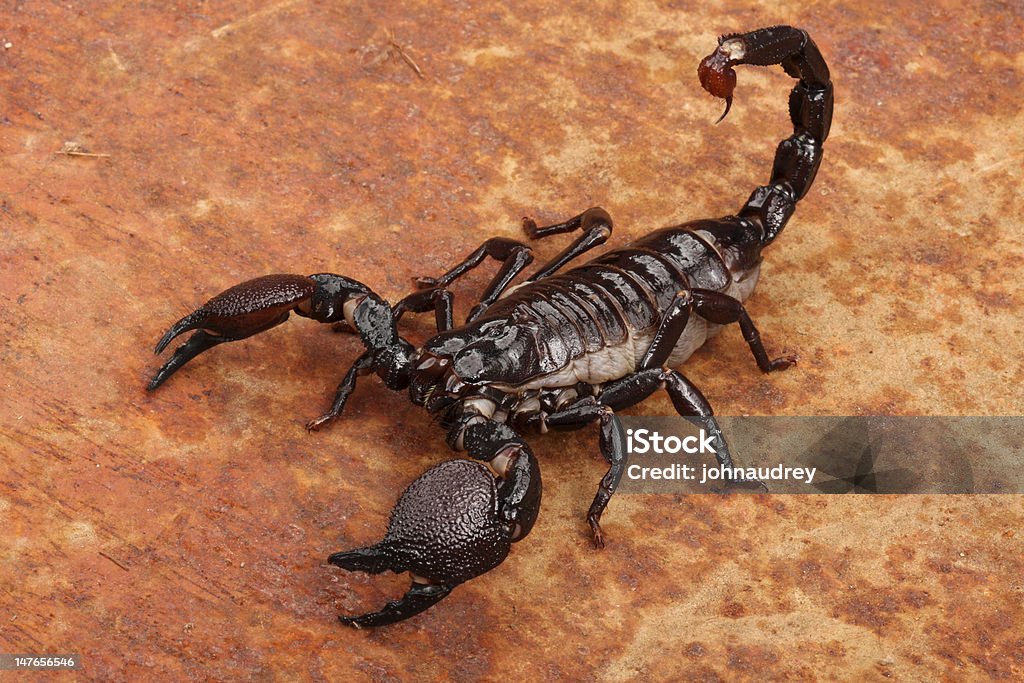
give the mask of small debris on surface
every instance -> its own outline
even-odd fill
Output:
[[[397,53],[415,72],[420,79],[425,79],[423,72],[417,64],[412,58],[404,49],[398,41],[392,28],[387,30],[389,47],[394,49]]]
[[[103,557],[111,562],[120,568],[125,571],[130,571],[128,567],[123,564],[113,557],[104,552],[99,551],[99,555]]]
[[[377,53],[375,57],[367,62],[364,66],[373,67],[396,58],[399,58],[407,64],[416,74],[421,79],[427,79],[422,70],[412,57],[408,53],[398,40],[393,29],[389,28],[385,30],[387,39],[387,45],[383,50],[371,45],[364,46],[360,51],[363,55]]]
[[[108,158],[112,155],[104,153],[96,153],[90,152],[79,143],[71,141],[66,141],[60,150],[54,153],[59,155],[83,157],[102,158]]]
[[[212,37],[219,38],[232,31],[242,27],[255,21],[288,9],[293,5],[297,4],[300,0],[283,0],[272,5],[262,8],[247,16],[240,18],[211,31]]]

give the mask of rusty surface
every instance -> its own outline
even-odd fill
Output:
[[[603,471],[593,430],[533,439],[544,469],[546,495],[538,526],[499,569],[456,590],[443,604],[413,621],[370,634],[340,628],[333,617],[375,606],[405,590],[405,578],[350,576],[321,564],[328,553],[377,539],[401,487],[449,452],[426,416],[372,380],[360,387],[343,422],[311,436],[301,426],[324,408],[357,343],[302,321],[204,355],[152,396],[142,388],[157,364],[149,349],[170,322],[228,285],[263,273],[336,271],[358,277],[389,298],[406,292],[410,276],[438,274],[490,235],[519,236],[519,216],[556,221],[596,204],[616,219],[615,244],[665,224],[733,212],[767,175],[775,144],[787,133],[785,75],[742,68],[733,113],[714,127],[721,106],[699,90],[694,69],[720,33],[785,22],[807,27],[830,62],[837,90],[836,119],[817,183],[768,257],[750,309],[771,349],[799,352],[801,365],[771,378],[759,374],[737,329],[723,332],[686,366],[721,414],[1016,414],[1021,412],[1024,237],[1020,215],[1024,18],[1020,2],[901,2],[885,10],[860,1],[773,4],[650,2],[623,9],[580,2],[492,4],[414,3],[369,9],[362,3],[238,0],[99,9],[86,4],[5,2],[0,10],[0,144],[5,166],[0,178],[0,355],[4,392],[0,418],[0,652],[81,652],[83,681],[154,676],[177,679],[409,680],[414,677],[632,680],[637,675],[705,679],[1007,679],[1024,677],[1021,497],[619,497],[605,515],[608,550],[591,549],[582,516]],[[458,288],[463,306],[489,276],[481,271]],[[661,395],[633,409],[646,414],[672,414]],[[543,257],[562,248],[557,239],[537,247]]]

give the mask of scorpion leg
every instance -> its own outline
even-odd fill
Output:
[[[732,469],[734,465],[730,450],[710,404],[697,387],[681,373],[673,369],[650,368],[606,385],[597,399],[619,411],[643,400],[662,387],[666,390],[678,414],[696,426],[704,428],[711,437],[716,459],[720,466]],[[744,488],[755,488],[767,492],[767,487],[760,481],[739,478],[730,480],[730,484]]]
[[[511,258],[507,259],[482,294],[480,300],[467,317],[467,323],[473,320],[502,295],[511,283],[513,279],[533,261],[532,252],[528,246],[522,245],[522,249],[514,252]]]
[[[539,239],[550,235],[566,233],[579,229],[583,229],[583,234],[579,237],[564,250],[526,280],[531,282],[548,277],[574,259],[597,246],[605,243],[612,233],[613,222],[609,214],[601,207],[592,207],[565,222],[545,227],[538,227],[532,219],[523,218],[524,229],[532,239]]]
[[[377,574],[386,571],[412,573],[412,585],[403,598],[390,602],[380,611],[353,617],[340,617],[341,622],[356,627],[375,627],[394,623],[421,612],[442,599],[457,585],[493,569],[507,557],[511,544],[526,536],[535,522],[541,498],[541,479],[536,460],[523,440],[505,425],[490,420],[465,426],[463,438],[466,449],[475,460],[452,460],[431,468],[411,484],[401,496],[393,511],[385,538],[374,546],[332,554],[327,562],[348,570]]]
[[[419,288],[442,288],[446,287],[461,277],[466,273],[480,265],[486,257],[501,261],[503,265],[511,259],[514,264],[526,260],[519,268],[520,271],[532,261],[531,247],[519,241],[502,237],[491,237],[462,261],[439,278],[425,277],[414,278],[414,284]]]
[[[453,317],[453,296],[449,289],[441,288],[431,288],[417,291],[405,297],[392,309],[397,322],[406,311],[417,313],[422,313],[434,309],[437,333],[451,330],[454,326]]]
[[[684,290],[677,293],[669,305],[651,344],[639,366],[640,370],[660,367],[666,363],[688,323],[693,302],[693,296],[689,290]]]
[[[597,420],[601,422],[600,450],[610,467],[601,481],[594,499],[588,511],[587,518],[596,547],[604,548],[604,536],[600,526],[600,519],[620,481],[627,462],[626,440],[621,424],[615,412],[640,402],[660,388],[666,388],[679,414],[685,417],[698,417],[696,424],[707,429],[713,440],[716,458],[721,465],[732,468],[733,464],[727,445],[709,404],[697,388],[678,372],[656,368],[642,371],[605,385],[598,397],[586,396],[541,420],[545,427],[559,429],[573,429]]]
[[[600,451],[610,466],[599,487],[587,516],[596,547],[604,547],[604,540],[599,521],[618,485],[626,464],[625,438],[619,421],[614,411],[624,409],[642,401],[662,387],[666,389],[678,413],[706,431],[711,436],[716,459],[721,466],[731,468],[734,464],[726,441],[709,403],[697,387],[678,371],[655,367],[645,369],[619,380],[605,384],[597,398],[587,396],[543,418],[538,417],[532,422],[537,426],[559,429],[573,429],[597,420],[601,421]],[[666,358],[685,325],[693,299],[685,290],[677,295],[647,355],[656,358],[662,355]],[[741,486],[748,485],[767,490],[761,482],[733,479],[730,484]],[[656,351],[655,346],[667,346],[669,351]]]
[[[738,322],[745,339],[749,346],[761,371],[765,373],[788,368],[797,362],[796,355],[788,355],[773,359],[769,359],[757,329],[742,303],[729,295],[711,290],[693,289],[693,305],[698,314],[710,322],[717,324],[729,324]]]
[[[548,416],[544,422],[547,426],[557,428],[574,428],[598,420],[600,421],[600,435],[599,448],[604,458],[609,464],[609,469],[601,481],[594,499],[588,511],[587,517],[595,547],[604,548],[604,536],[600,526],[600,519],[619,483],[625,468],[627,456],[625,435],[619,420],[610,406],[599,403],[592,397],[588,396]]]
[[[481,296],[480,302],[470,313],[469,320],[473,319],[501,295],[511,282],[533,259],[531,247],[519,241],[500,237],[495,237],[487,240],[460,263],[439,278],[423,277],[414,278],[415,285],[422,289],[446,289],[453,282],[482,263],[486,256],[502,262],[501,266]]]
[[[594,207],[563,223],[539,229],[533,219],[523,218],[523,227],[531,239],[539,239],[551,235],[569,232],[582,227],[584,233],[558,255],[533,275],[528,278],[526,282],[532,282],[550,275],[572,260],[589,250],[606,242],[612,232],[612,222],[610,216],[602,208]],[[467,318],[467,324],[477,318],[492,304],[499,299],[512,280],[529,262],[525,262],[505,279],[500,272],[479,302],[471,311]]]
[[[317,431],[323,426],[338,418],[341,414],[348,400],[355,388],[358,376],[370,372],[373,366],[373,356],[371,352],[367,351],[354,362],[337,388],[329,411],[306,423],[306,431]]]
[[[496,237],[488,240],[460,263],[439,278],[421,277],[413,279],[418,288],[445,290],[450,284],[480,264],[488,256],[503,263],[467,317],[466,322],[471,322],[477,318],[505,292],[515,277],[533,261],[532,249],[527,245],[507,238]],[[547,236],[569,232],[582,228],[585,233],[527,280],[534,281],[550,275],[572,260],[589,250],[606,242],[612,232],[612,221],[607,212],[598,207],[593,207],[565,222],[539,228],[532,219],[523,218],[523,227],[531,239],[539,239]],[[411,296],[404,300],[406,311],[425,312],[430,307],[414,308]],[[441,313],[438,309],[438,332],[451,328],[451,324],[446,328],[441,328]]]

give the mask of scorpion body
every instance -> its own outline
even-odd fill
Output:
[[[756,189],[736,215],[661,229],[572,269],[561,271],[569,262],[610,238],[613,222],[604,210],[594,207],[563,223],[542,227],[524,218],[524,228],[532,239],[580,230],[578,239],[519,286],[511,283],[533,260],[529,245],[508,238],[492,238],[440,278],[418,278],[419,289],[392,306],[361,283],[341,275],[271,275],[234,286],[176,323],[156,346],[158,354],[183,331],[197,330],[151,379],[153,390],[193,357],[219,343],[242,339],[284,322],[290,312],[357,332],[366,348],[340,383],[330,410],[306,425],[315,430],[339,417],[361,374],[376,373],[391,390],[408,390],[411,401],[439,417],[453,449],[465,451],[474,459],[444,462],[423,474],[400,496],[384,539],[377,545],[333,554],[328,562],[352,571],[412,573],[412,584],[406,595],[377,612],[340,619],[353,626],[378,626],[405,619],[437,603],[457,585],[501,564],[513,543],[529,534],[540,508],[541,484],[539,465],[520,433],[526,430],[573,429],[599,422],[601,453],[610,464],[586,516],[596,545],[604,546],[599,520],[623,473],[626,441],[615,413],[665,388],[679,414],[704,420],[720,464],[732,466],[729,450],[706,399],[676,368],[724,324],[738,323],[762,372],[790,367],[795,357],[770,359],[743,304],[758,280],[762,249],[777,237],[815,178],[832,117],[832,87],[824,60],[805,31],[782,26],[723,37],[697,70],[703,86],[731,106],[736,64],[780,65],[798,81],[789,98],[794,133],[779,144],[769,184]],[[451,284],[489,256],[502,264],[463,326],[453,323]],[[438,333],[417,349],[397,332],[404,313],[435,312]]]

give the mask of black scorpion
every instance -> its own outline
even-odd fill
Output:
[[[519,433],[526,429],[568,429],[599,422],[601,453],[610,465],[586,516],[597,547],[604,543],[599,521],[624,471],[625,439],[615,413],[664,388],[680,415],[706,419],[720,464],[732,465],[728,449],[705,397],[676,367],[722,325],[738,323],[760,369],[765,373],[791,366],[795,357],[770,359],[743,304],[757,281],[763,248],[775,240],[815,178],[831,121],[833,94],[828,69],[817,47],[803,30],[781,26],[721,37],[718,48],[701,62],[698,72],[703,87],[731,106],[736,64],[781,65],[797,82],[788,101],[794,133],[779,144],[769,184],[756,189],[737,215],[662,229],[568,271],[558,272],[572,260],[609,239],[613,222],[604,210],[594,207],[563,223],[542,228],[526,218],[523,226],[531,239],[582,230],[572,244],[518,287],[510,283],[532,260],[530,247],[516,240],[493,237],[440,278],[418,278],[419,290],[392,306],[359,281],[333,274],[266,276],[233,286],[175,324],[156,345],[157,354],[182,332],[197,330],[156,373],[148,387],[153,390],[192,358],[217,344],[243,339],[284,322],[290,313],[355,330],[366,348],[339,385],[330,411],[306,425],[312,431],[339,417],[360,375],[375,372],[391,390],[407,390],[413,403],[440,417],[452,449],[466,451],[473,460],[452,460],[428,470],[408,487],[395,506],[385,538],[374,546],[333,554],[328,562],[355,572],[411,572],[412,584],[406,595],[377,612],[340,619],[353,626],[381,626],[407,618],[440,601],[457,585],[497,567],[534,525],[542,493],[538,462]],[[502,265],[463,325],[455,326],[450,284],[490,256]],[[417,349],[396,328],[404,312],[436,312],[437,334]]]

